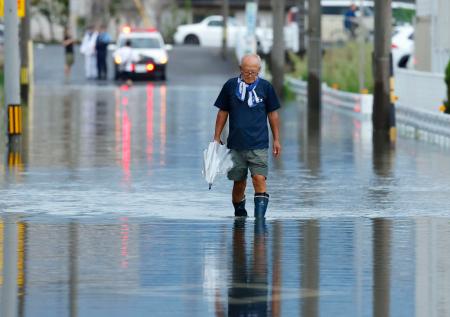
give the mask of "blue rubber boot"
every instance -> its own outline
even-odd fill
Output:
[[[237,203],[232,202],[235,210],[235,217],[246,217],[248,216],[245,207],[246,200],[245,197],[244,198],[241,202]]]
[[[269,194],[265,193],[255,193],[254,200],[254,217],[257,218],[264,218],[267,208],[269,200]]]

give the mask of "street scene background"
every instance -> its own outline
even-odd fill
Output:
[[[201,173],[203,151],[213,137],[217,109],[213,105],[226,79],[239,75],[239,66],[232,49],[225,60],[221,48],[175,44],[169,51],[166,79],[119,81],[113,79],[111,50],[108,56],[109,74],[107,80],[86,79],[79,45],[75,45],[75,61],[69,79],[64,74],[64,50],[60,43],[40,42],[34,45],[34,83],[24,117],[24,129],[19,149],[0,146],[0,313],[2,317],[59,316],[382,316],[446,316],[450,314],[450,280],[448,272],[450,261],[450,222],[448,206],[450,170],[448,136],[440,135],[426,140],[419,131],[400,125],[395,145],[375,142],[371,116],[356,110],[359,104],[346,109],[333,99],[323,99],[320,124],[311,114],[305,97],[292,91],[284,98],[280,109],[282,153],[279,159],[269,158],[268,190],[271,199],[265,220],[235,218],[231,198],[232,183],[221,175],[210,190]],[[253,188],[247,188],[247,210],[253,211]]]

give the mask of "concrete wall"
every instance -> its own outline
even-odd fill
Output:
[[[446,0],[417,0],[417,14],[415,28],[416,28],[415,37],[415,43],[416,69],[422,71],[430,71],[436,73],[443,73],[450,57],[450,23],[448,17],[450,10],[450,1]]]

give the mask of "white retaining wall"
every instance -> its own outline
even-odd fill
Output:
[[[446,86],[443,75],[431,73],[399,69],[395,71],[395,93],[398,98],[397,105],[399,106],[417,109],[423,111],[438,112],[440,107],[446,98]]]

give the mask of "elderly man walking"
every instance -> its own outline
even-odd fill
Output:
[[[280,108],[280,103],[272,85],[267,81],[258,76],[261,69],[261,58],[255,54],[249,54],[242,58],[240,66],[240,76],[228,80],[224,85],[214,105],[219,108],[216,120],[214,138],[215,142],[221,142],[220,136],[229,116],[229,134],[227,142],[227,146],[231,151],[234,167],[228,172],[228,178],[234,182],[232,193],[232,200],[235,211],[235,216],[247,217],[245,193],[248,171],[250,170],[254,191],[254,218],[264,218],[269,200],[269,195],[266,188],[266,181],[268,173],[268,152],[269,144],[268,121],[271,128],[273,139],[273,156],[278,157],[281,152],[281,148],[279,136],[279,117],[276,110]]]

